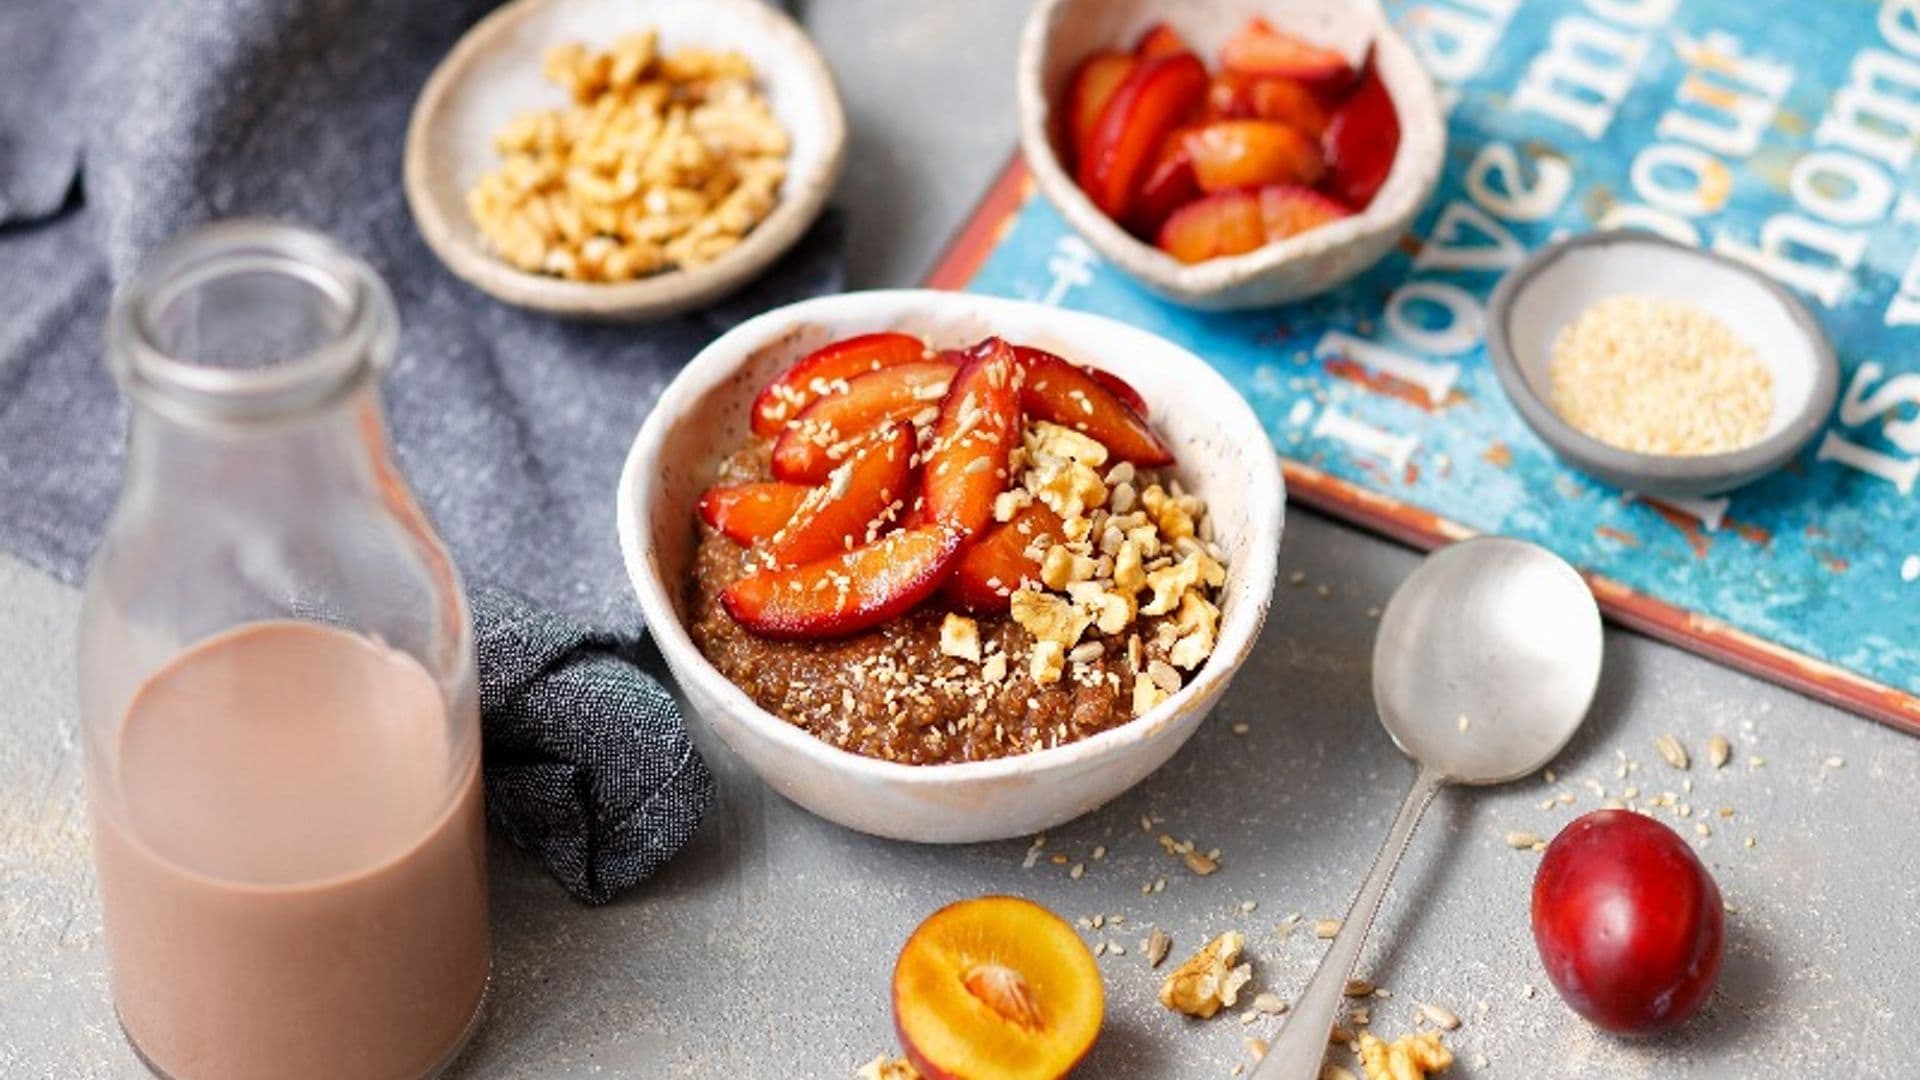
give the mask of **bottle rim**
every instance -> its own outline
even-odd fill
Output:
[[[309,229],[277,221],[243,219],[205,225],[179,236],[155,251],[116,295],[108,322],[108,361],[112,375],[132,400],[180,421],[207,427],[279,421],[323,411],[385,372],[392,362],[397,331],[392,296],[376,271],[331,238]],[[181,355],[165,345],[154,317],[193,291],[245,275],[285,277],[299,282],[336,309],[332,335],[300,351],[255,367],[223,367]]]

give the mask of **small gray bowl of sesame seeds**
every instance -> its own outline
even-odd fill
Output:
[[[1825,424],[1838,395],[1839,369],[1832,345],[1806,304],[1771,279],[1741,262],[1644,232],[1609,231],[1558,240],[1531,255],[1502,280],[1490,300],[1486,344],[1500,382],[1524,420],[1554,452],[1574,466],[1621,488],[1652,496],[1691,497],[1722,493],[1758,480],[1795,457]]]

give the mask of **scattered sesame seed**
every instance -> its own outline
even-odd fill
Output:
[[[1573,427],[1610,445],[1635,452],[1675,455],[1694,455],[1732,451],[1759,441],[1773,412],[1773,377],[1748,344],[1718,317],[1689,305],[1645,296],[1622,295],[1596,301],[1558,333],[1551,347],[1549,370],[1551,407]]]
[[[1723,767],[1728,763],[1731,753],[1731,745],[1725,736],[1716,733],[1708,740],[1708,759],[1713,768],[1718,769]]]
[[[1654,739],[1654,744],[1661,757],[1672,767],[1678,770],[1687,770],[1690,764],[1688,755],[1683,745],[1672,734],[1663,734]]]

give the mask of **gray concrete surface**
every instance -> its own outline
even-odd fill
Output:
[[[1308,920],[1340,914],[1413,772],[1370,718],[1366,670],[1375,608],[1416,564],[1417,555],[1296,509],[1290,516],[1281,572],[1306,578],[1282,593],[1252,663],[1186,751],[1124,799],[1048,836],[1046,849],[1087,865],[1080,880],[1047,860],[1023,869],[1027,841],[935,849],[872,840],[811,819],[721,759],[722,802],[695,842],[658,880],[605,910],[574,905],[531,859],[501,843],[493,847],[497,948],[492,1011],[459,1072],[476,1077],[843,1077],[893,1043],[885,989],[896,949],[923,915],[956,898],[994,891],[1027,895],[1074,919],[1103,913],[1110,926],[1086,936],[1126,947],[1103,958],[1110,1018],[1081,1075],[1114,1078],[1225,1077],[1274,1022],[1186,1021],[1160,1010],[1139,942],[1151,925],[1168,929],[1181,956],[1229,926],[1247,933],[1259,988],[1296,994],[1320,951],[1309,932],[1273,933],[1295,911]],[[1373,1003],[1374,1028],[1385,1036],[1409,1030],[1414,1001],[1437,1001],[1463,1016],[1455,1077],[1908,1077],[1920,1055],[1920,1027],[1910,1020],[1920,954],[1920,743],[1628,633],[1610,631],[1602,695],[1585,731],[1555,765],[1557,781],[1443,795],[1391,894],[1363,966],[1393,997]],[[89,858],[71,695],[75,592],[0,556],[0,1076],[113,1077],[142,1075],[111,1020]],[[838,65],[859,134],[843,201],[852,212],[855,274],[859,284],[910,283],[1011,146],[1010,48],[1024,1],[906,4],[893,0],[814,0],[806,14]],[[1689,821],[1661,812],[1695,842],[1731,905],[1729,955],[1719,995],[1687,1030],[1652,1042],[1617,1042],[1579,1022],[1547,988],[1527,933],[1528,886],[1536,857],[1505,846],[1510,829],[1548,834],[1600,801],[1590,782],[1611,794],[1673,792],[1696,809]],[[1733,765],[1676,773],[1658,759],[1652,739],[1672,732],[1701,756],[1716,731],[1735,742]],[[1223,851],[1222,870],[1204,880],[1187,874],[1137,824],[1147,814],[1166,832]],[[1164,876],[1166,891],[1143,896],[1142,885]],[[1573,805],[1540,805],[1563,790]]]

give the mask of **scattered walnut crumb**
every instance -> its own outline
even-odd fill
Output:
[[[1238,963],[1244,944],[1243,935],[1231,930],[1221,934],[1172,972],[1163,983],[1158,998],[1165,1007],[1200,1019],[1212,1018],[1224,1006],[1234,1006],[1241,987],[1252,978],[1250,964]]]
[[[1188,851],[1183,856],[1183,861],[1190,871],[1199,876],[1209,876],[1218,870],[1218,860],[1196,851]]]
[[[1323,940],[1328,940],[1338,935],[1343,925],[1343,920],[1337,919],[1323,919],[1315,921],[1314,932],[1316,937]]]
[[[1453,1063],[1454,1057],[1437,1032],[1428,1031],[1402,1036],[1389,1045],[1368,1031],[1359,1035],[1357,1049],[1367,1080],[1424,1080],[1428,1075],[1446,1070]]]
[[[1285,1013],[1289,1007],[1288,1003],[1277,994],[1270,992],[1263,992],[1256,995],[1252,1002],[1251,1007],[1255,1013],[1266,1015],[1279,1015]]]

